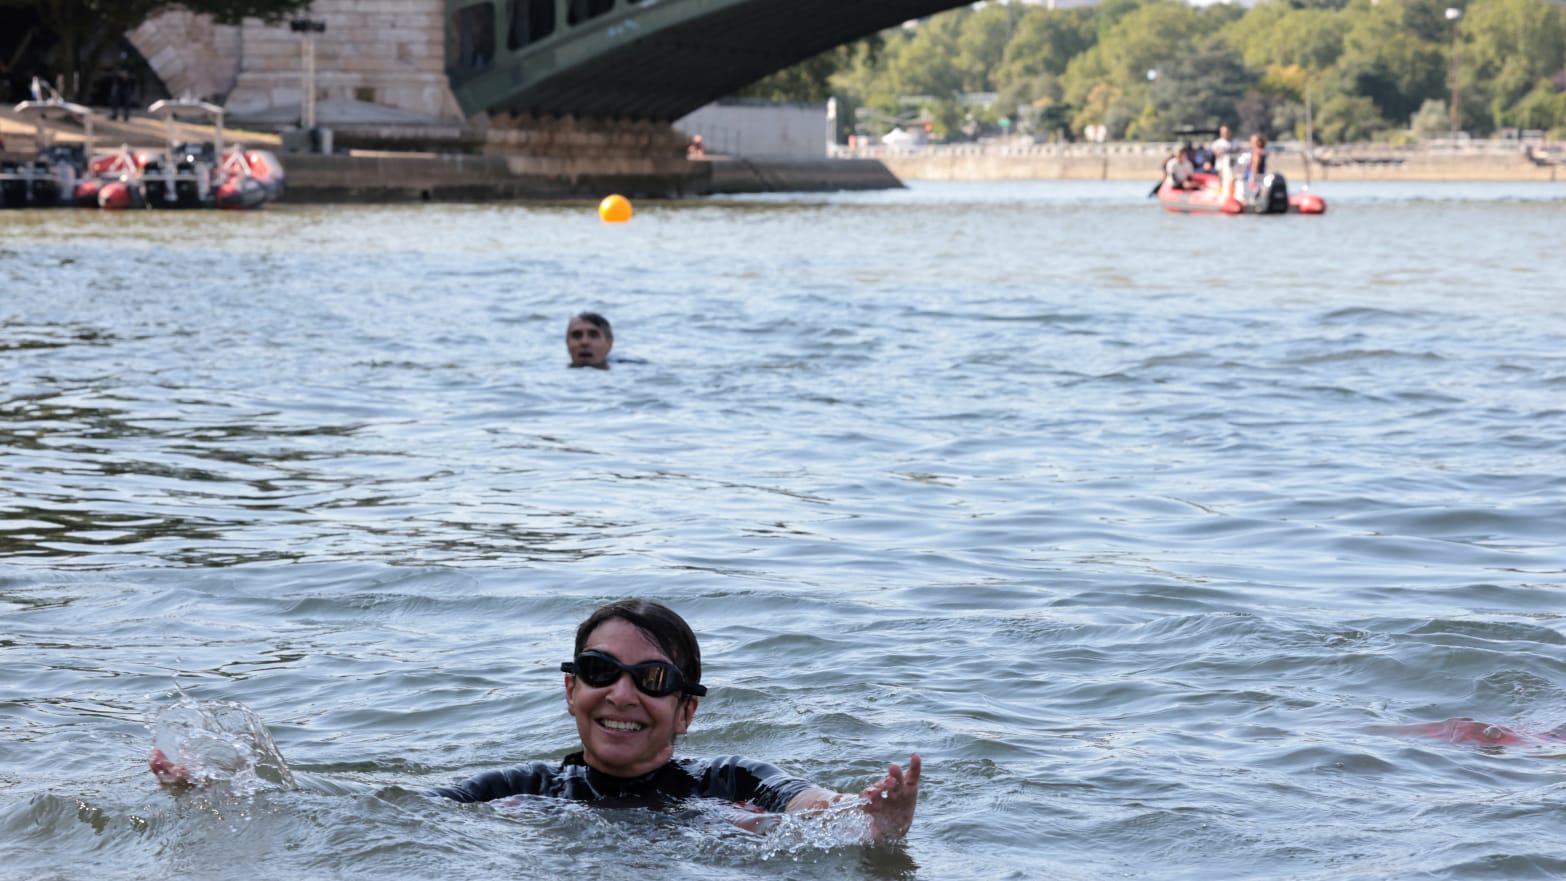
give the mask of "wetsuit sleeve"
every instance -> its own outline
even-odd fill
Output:
[[[547,794],[556,772],[549,764],[539,761],[483,773],[451,786],[433,788],[425,793],[462,802],[479,802],[520,795]]]
[[[703,796],[751,803],[768,812],[783,812],[795,796],[814,785],[808,781],[789,775],[772,765],[738,756],[728,756],[713,759],[701,776]]]

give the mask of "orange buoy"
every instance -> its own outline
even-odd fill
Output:
[[[628,199],[618,194],[613,194],[604,198],[600,203],[598,208],[601,219],[607,223],[623,223],[628,221],[632,218],[633,212],[632,206]]]

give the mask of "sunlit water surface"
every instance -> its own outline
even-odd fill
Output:
[[[0,249],[0,876],[8,879],[564,877],[870,879],[1525,879],[1566,875],[1566,746],[1482,746],[1387,732],[1385,726],[1470,716],[1534,732],[1566,722],[1566,248],[1566,185],[1323,185],[1325,217],[1189,218],[1159,212],[1140,184],[925,184],[900,192],[640,204],[630,225],[602,225],[588,204],[271,208],[256,214],[3,213]],[[919,817],[903,849],[869,850],[797,828],[769,835],[647,811],[603,811],[555,803],[461,806],[419,795],[422,787],[574,748],[559,675],[575,623],[599,602],[636,593],[670,602],[701,634],[710,688],[682,752],[754,755],[838,789],[856,790],[917,749],[927,763]],[[244,702],[264,719],[301,784],[170,795],[145,770],[153,717],[179,690],[199,699]],[[607,372],[564,369],[565,320],[586,307],[612,317],[623,362]]]

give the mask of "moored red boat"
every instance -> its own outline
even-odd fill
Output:
[[[238,145],[225,148],[222,125],[223,109],[207,102],[188,99],[158,101],[149,107],[149,112],[164,115],[167,124],[169,147],[165,153],[144,163],[142,182],[147,206],[155,208],[205,208],[244,209],[257,208],[282,194],[284,177],[281,164],[273,154],[259,150],[246,151]],[[209,143],[181,143],[176,139],[174,123],[178,115],[198,115],[210,118],[214,127],[214,141]]]
[[[101,208],[113,210],[119,209],[145,207],[140,178],[147,159],[146,155],[132,150],[127,146],[122,146],[117,152],[94,157],[88,165],[88,173],[75,189],[74,202],[78,207]]]
[[[26,161],[8,159],[0,163],[0,207],[53,207],[70,206],[109,209],[159,207],[253,209],[281,196],[284,186],[283,166],[274,154],[264,150],[246,150],[236,144],[224,149],[221,107],[190,99],[157,101],[148,110],[165,117],[168,128],[168,149],[162,153],[137,151],[124,144],[116,152],[93,155],[93,121],[91,108],[61,100],[46,83],[34,79],[32,100],[15,105],[18,115],[35,119],[37,157]],[[214,120],[213,143],[179,143],[176,137],[175,116],[198,114]],[[81,143],[55,143],[46,120],[68,118],[83,130]]]
[[[0,208],[70,206],[78,185],[87,174],[87,158],[92,152],[93,130],[91,110],[84,106],[63,100],[38,78],[34,78],[32,85],[33,98],[16,104],[14,109],[18,116],[33,119],[36,127],[35,142],[36,158],[24,161],[7,160],[0,163]],[[81,143],[54,143],[45,122],[51,116],[69,118],[82,127],[83,139]]]
[[[236,144],[226,154],[221,165],[221,171],[228,178],[225,184],[230,192],[248,192],[252,190],[260,192],[264,201],[270,201],[280,198],[284,191],[285,181],[282,164],[273,153],[263,150],[245,150]],[[224,197],[220,195],[220,203]]]

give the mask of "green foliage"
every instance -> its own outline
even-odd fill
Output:
[[[1375,134],[1389,127],[1381,117],[1375,103],[1370,97],[1340,94],[1329,99],[1321,108],[1316,118],[1315,128],[1318,139],[1326,144],[1339,144],[1372,139]]]
[[[1463,95],[1464,123],[1473,109],[1468,96],[1484,104],[1489,125],[1547,130],[1566,125],[1566,117],[1550,108],[1562,105],[1556,98],[1566,86],[1566,80],[1557,88],[1550,82],[1557,77],[1566,78],[1566,9],[1556,5],[1544,6],[1535,0],[1476,0],[1468,8],[1463,19],[1458,72]]]
[[[836,93],[831,80],[841,71],[852,69],[861,59],[873,64],[881,46],[881,38],[877,36],[864,41],[839,46],[791,67],[781,70],[752,84],[739,92],[740,96],[777,101],[824,102]]]
[[[1192,51],[1176,57],[1164,65],[1150,89],[1150,99],[1157,118],[1157,128],[1165,139],[1171,139],[1179,126],[1215,128],[1220,124],[1234,124],[1237,120],[1237,107],[1259,78],[1256,73],[1246,67],[1241,57],[1218,38],[1210,37],[1199,42]],[[1250,130],[1261,130],[1270,134],[1270,128],[1257,127]]]
[[[1100,37],[1116,27],[1122,18],[1140,8],[1143,0],[1103,0],[1094,8],[1093,17],[1093,24],[1096,37]]]
[[[1006,7],[990,6],[964,17],[955,41],[956,57],[952,63],[961,76],[961,90],[968,92],[993,91],[989,72],[1001,66],[1011,34],[1010,12]]]
[[[1410,128],[1412,134],[1417,140],[1445,137],[1450,134],[1450,115],[1448,103],[1435,99],[1430,99],[1425,101],[1419,110],[1412,118]]]
[[[966,119],[966,112],[956,101],[948,99],[936,103],[927,109],[933,120],[931,132],[937,139],[948,140],[961,131]]]
[[[1097,36],[1089,8],[1082,7],[1051,14],[1030,6],[1019,18],[1010,40],[1006,45],[1002,63],[995,73],[997,86],[1046,74],[1058,77],[1064,73],[1071,60],[1096,42]]]
[[[1408,119],[1426,99],[1440,96],[1447,91],[1449,50],[1441,44],[1422,39],[1408,21],[1423,23],[1430,17],[1427,10],[1417,4],[1422,0],[1382,0],[1370,14],[1360,17],[1347,35],[1343,52],[1335,65],[1334,86],[1339,94],[1367,97],[1375,103],[1379,116],[1389,119]]]
[[[1325,70],[1337,61],[1342,51],[1344,40],[1353,23],[1349,17],[1327,9],[1299,9],[1274,1],[1257,6],[1250,13],[1226,27],[1222,33],[1230,45],[1242,52],[1246,64],[1257,69],[1273,65],[1298,66],[1314,71]]]
[[[1304,136],[1307,98],[1314,109],[1315,134],[1324,143],[1447,130],[1455,58],[1463,128],[1483,136],[1501,127],[1566,130],[1566,5],[1545,0],[1264,0],[1250,9],[1225,2],[1199,8],[1177,0],[1105,0],[1096,6],[1057,10],[1003,3],[960,7],[911,27],[887,30],[874,43],[832,52],[764,81],[769,96],[819,101],[827,94],[892,115],[922,111],[937,120],[936,133],[960,138],[971,116],[984,121],[1011,115],[1018,131],[1036,133],[1103,123],[1110,137],[1167,138],[1174,127],[1228,122],[1239,131]],[[991,109],[961,104],[957,96],[981,91],[998,94]],[[1445,15],[1449,5],[1463,10],[1456,23]]]
[[[1121,18],[1099,41],[1102,69],[1114,82],[1123,86],[1147,81],[1148,73],[1165,67],[1189,50],[1190,42],[1203,33],[1201,14],[1197,9],[1175,0],[1154,0]],[[1073,82],[1073,66],[1069,66],[1066,74],[1068,94],[1083,84]]]
[[[1551,83],[1541,82],[1536,88],[1506,110],[1501,119],[1503,124],[1525,130],[1532,129],[1550,132],[1552,137],[1558,138],[1566,136],[1566,90],[1557,90]]]

